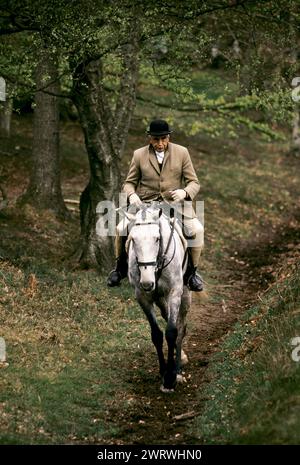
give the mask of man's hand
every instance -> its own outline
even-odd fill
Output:
[[[177,190],[170,191],[172,198],[175,202],[179,202],[185,199],[187,195],[187,192],[183,189],[175,189]]]
[[[142,202],[140,198],[136,193],[132,193],[129,197],[129,201],[130,205],[141,206],[142,204]]]

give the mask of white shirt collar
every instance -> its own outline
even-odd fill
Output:
[[[165,152],[159,152],[155,151],[156,156],[158,161],[160,164],[163,163],[163,159],[164,159]]]

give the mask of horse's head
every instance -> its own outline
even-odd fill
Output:
[[[158,265],[158,257],[160,246],[160,235],[159,218],[161,211],[157,209],[146,208],[141,210],[137,213],[134,225],[131,230],[130,235],[140,273],[140,286],[147,292],[154,291],[156,279],[155,273]]]

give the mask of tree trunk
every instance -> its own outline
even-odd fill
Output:
[[[106,271],[111,267],[114,260],[113,241],[114,237],[110,235],[106,236],[98,233],[96,229],[97,220],[103,221],[105,212],[96,213],[96,206],[103,201],[112,201],[117,203],[121,182],[120,178],[119,163],[124,151],[135,103],[137,74],[137,46],[130,45],[125,52],[124,59],[126,66],[120,84],[118,100],[113,111],[108,100],[102,82],[102,69],[100,61],[91,62],[87,65],[82,65],[77,67],[73,77],[73,101],[77,108],[81,124],[83,129],[90,167],[90,180],[81,196],[80,202],[81,224],[81,246],[80,261],[83,266],[92,266],[97,265],[102,271]],[[110,211],[110,215],[114,216],[114,211]]]
[[[57,66],[55,61],[44,48],[36,70],[36,84],[37,90],[35,96],[35,104],[33,130],[33,140],[32,163],[30,181],[27,190],[19,200],[19,204],[23,205],[28,203],[39,209],[49,209],[55,212],[56,216],[64,216],[68,213],[61,193],[60,173],[59,134],[59,112],[58,97],[52,94],[57,94],[59,89]]]
[[[87,267],[96,265],[104,272],[111,266],[113,254],[113,240],[112,236],[102,236],[96,233],[96,226],[99,216],[96,212],[97,205],[102,201],[109,200],[113,200],[120,187],[120,177],[117,156],[114,150],[103,126],[103,121],[93,97],[94,98],[97,91],[94,87],[90,86],[82,89],[78,93],[74,101],[77,107],[84,134],[86,147],[88,155],[90,168],[90,179],[88,184],[82,193],[80,199],[81,243],[80,261],[82,266]]]
[[[96,225],[98,218],[96,208],[100,201],[113,200],[120,187],[120,180],[118,156],[114,149],[110,135],[109,128],[113,125],[109,116],[110,112],[108,105],[105,112],[105,98],[98,84],[99,76],[99,62],[93,62],[86,67],[79,80],[75,82],[74,97],[74,102],[78,110],[79,116],[85,139],[85,143],[89,160],[90,170],[90,181],[82,193],[80,199],[81,235],[81,249],[80,261],[83,266],[91,266],[98,265],[102,271],[106,271],[111,265],[113,258],[113,245],[112,236],[99,236],[96,231]]]

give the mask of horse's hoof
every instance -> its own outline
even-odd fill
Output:
[[[181,352],[181,365],[184,366],[189,362],[188,358],[186,354],[182,349]]]
[[[166,388],[162,385],[161,384],[160,390],[161,392],[166,393],[174,393],[174,389],[170,389]]]
[[[181,384],[182,383],[186,382],[186,380],[183,375],[179,374],[177,374],[176,379],[177,383]]]

